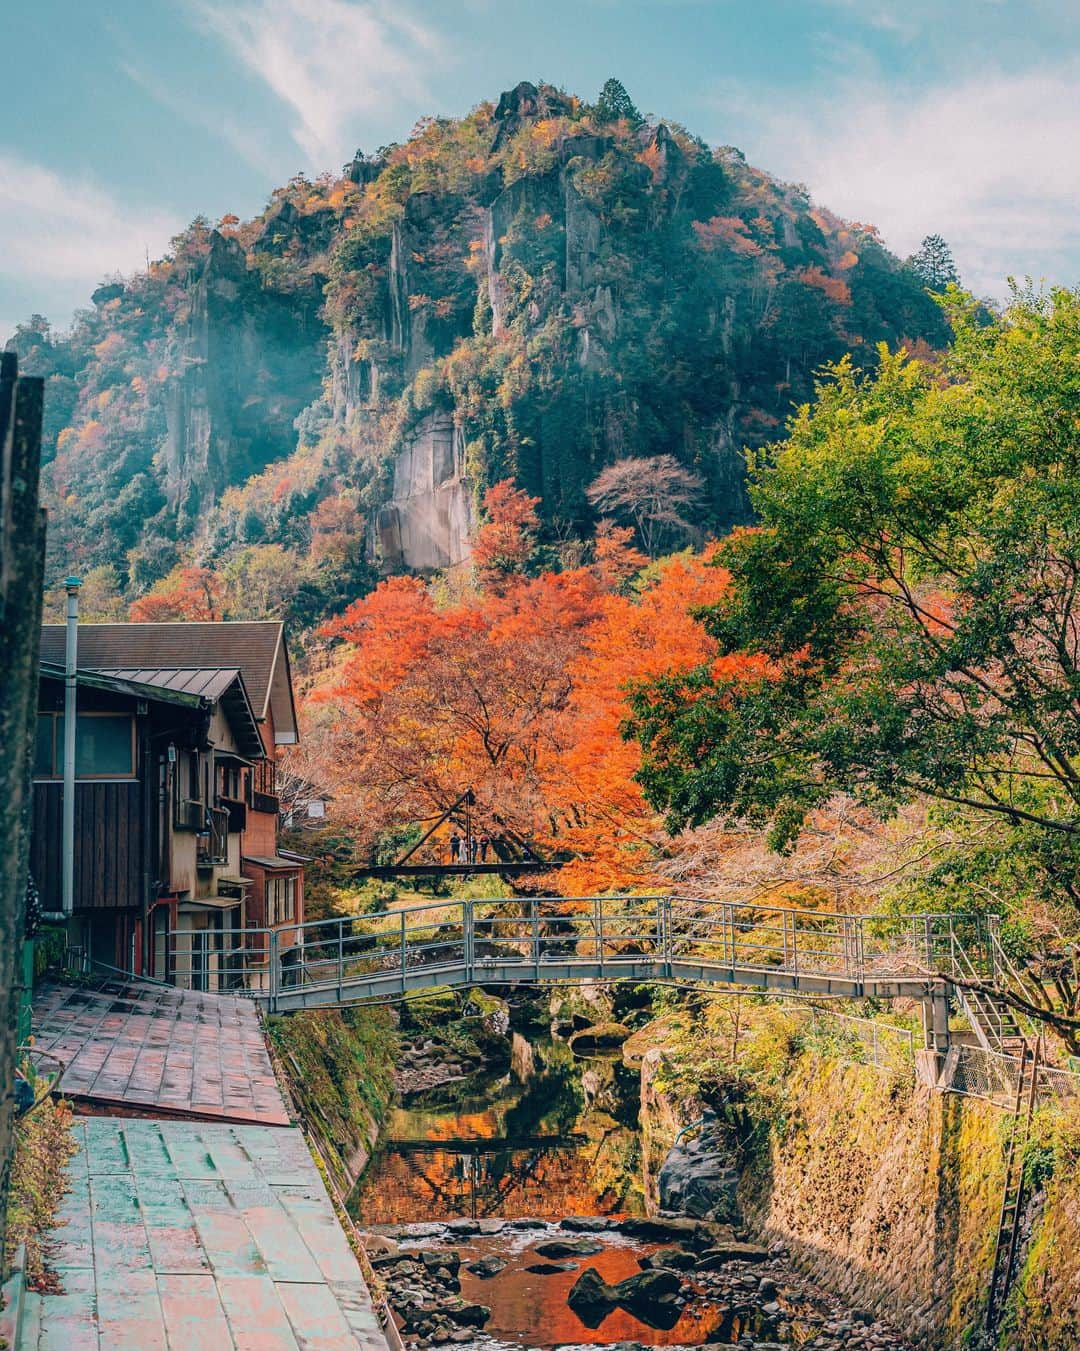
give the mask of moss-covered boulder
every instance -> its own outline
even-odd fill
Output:
[[[624,1023],[606,1022],[592,1025],[574,1033],[569,1039],[570,1045],[575,1052],[584,1053],[596,1051],[618,1049],[631,1035],[631,1030]]]

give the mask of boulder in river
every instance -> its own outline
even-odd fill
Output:
[[[714,1270],[734,1261],[747,1262],[759,1262],[768,1260],[770,1254],[767,1248],[756,1244],[734,1241],[705,1249],[696,1261],[696,1270]]]
[[[461,1265],[460,1255],[455,1251],[440,1251],[424,1250],[418,1253],[418,1257],[427,1271],[435,1271],[442,1268],[447,1269],[452,1275],[456,1275]]]
[[[586,1327],[595,1329],[619,1302],[615,1288],[604,1281],[597,1271],[590,1267],[583,1271],[568,1293],[567,1302],[570,1308]]]
[[[619,1282],[613,1287],[617,1304],[651,1326],[670,1329],[678,1321],[680,1306],[675,1302],[682,1285],[682,1280],[676,1272],[669,1269],[643,1270]]]
[[[654,1253],[640,1259],[639,1265],[645,1269],[653,1269],[666,1268],[677,1270],[686,1270],[694,1267],[697,1259],[693,1253],[679,1247],[667,1247],[660,1249]]]
[[[605,1217],[586,1216],[568,1217],[559,1220],[559,1228],[573,1232],[594,1233],[604,1232],[613,1228],[615,1222]]]
[[[578,1263],[571,1261],[561,1261],[559,1262],[546,1262],[536,1263],[526,1266],[525,1270],[530,1273],[542,1275],[551,1275],[578,1270]]]
[[[631,1034],[631,1030],[623,1024],[615,1022],[607,1022],[591,1025],[576,1032],[569,1038],[569,1045],[577,1053],[618,1048]]]
[[[535,1250],[538,1255],[546,1258],[559,1259],[573,1257],[591,1256],[603,1251],[603,1245],[590,1239],[564,1240],[554,1239],[537,1245]]]
[[[499,1274],[507,1265],[506,1261],[494,1254],[474,1261],[467,1264],[466,1269],[471,1273],[483,1279],[489,1279]]]
[[[625,1235],[650,1241],[691,1242],[695,1239],[702,1227],[699,1221],[690,1218],[632,1217],[618,1221],[617,1229]]]
[[[477,1327],[483,1327],[491,1317],[491,1310],[486,1306],[461,1301],[439,1306],[438,1312],[444,1315],[460,1326]]]
[[[659,1204],[662,1211],[699,1218],[707,1217],[727,1222],[738,1219],[737,1188],[739,1173],[734,1165],[726,1133],[719,1127],[705,1127],[696,1138],[679,1140],[667,1153],[658,1175]]]

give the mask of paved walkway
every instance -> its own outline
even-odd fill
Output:
[[[266,1048],[256,1009],[245,999],[203,994],[168,987],[109,980],[87,989],[51,984],[34,994],[33,1031],[37,1047],[59,1058],[66,1067],[59,1084],[62,1092],[77,1102],[237,1122],[285,1125],[289,1120]]]
[[[299,1129],[159,1120],[78,1118],[75,1127],[79,1144],[55,1242],[54,1264],[66,1293],[52,1296],[29,1295],[18,1351],[152,1351],[162,1347],[188,1351],[292,1351],[337,1351],[352,1347],[387,1351],[360,1272]]]

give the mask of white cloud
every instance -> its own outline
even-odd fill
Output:
[[[216,137],[231,148],[241,159],[270,182],[276,182],[283,172],[281,154],[275,154],[268,137],[262,128],[241,122],[224,109],[206,107],[188,95],[171,88],[163,79],[130,62],[121,62],[120,69],[140,89],[174,116]]]
[[[926,233],[939,232],[950,242],[966,285],[980,294],[1003,295],[1007,274],[1041,276],[1070,285],[1080,279],[1080,180],[1076,173],[1076,147],[1080,142],[1079,61],[1071,60],[1053,67],[1014,73],[986,70],[946,85],[910,90],[864,75],[839,79],[825,91],[794,106],[774,93],[753,95],[733,84],[717,100],[729,129],[734,120],[743,135],[724,133],[764,167],[807,184],[816,200],[850,219],[876,224],[894,251],[908,255]]]
[[[360,118],[408,103],[431,100],[420,73],[439,58],[445,42],[389,0],[367,0],[363,3],[331,0],[193,0],[205,24],[224,41],[239,60],[266,83],[296,116],[293,137],[315,170],[334,167],[351,153],[361,132]]]
[[[161,256],[169,239],[180,229],[180,223],[164,211],[132,209],[89,182],[68,178],[42,166],[0,151],[0,278],[18,282],[23,289],[40,282],[43,290],[56,291],[58,284],[76,283],[84,294],[105,275],[144,267],[147,250],[152,258]]]

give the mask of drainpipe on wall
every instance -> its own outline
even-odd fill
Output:
[[[62,910],[65,917],[70,917],[74,907],[74,835],[75,813],[75,773],[77,710],[78,597],[81,582],[77,577],[68,577],[65,581],[67,600],[66,624],[64,725],[62,845]]]

